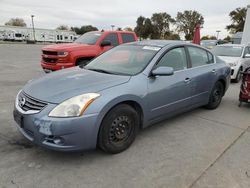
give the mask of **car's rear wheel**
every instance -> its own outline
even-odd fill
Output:
[[[224,92],[224,84],[223,86],[222,82],[218,81],[219,82],[216,82],[213,88],[211,93],[210,94],[209,101],[207,105],[205,107],[208,109],[215,109],[220,105]]]
[[[114,154],[119,153],[127,149],[133,142],[136,136],[139,129],[139,116],[135,109],[130,106],[126,104],[122,104],[115,107],[107,113],[107,114],[103,120],[100,129],[98,139],[98,145],[103,151]]]

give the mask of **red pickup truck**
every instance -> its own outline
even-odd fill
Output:
[[[120,31],[95,31],[86,33],[80,37],[72,43],[68,44],[58,44],[46,46],[42,49],[42,54],[41,65],[45,72],[49,72],[66,68],[81,65],[85,65],[92,59],[105,51],[106,51],[113,47],[123,43],[132,42],[137,40],[137,36],[134,32]]]

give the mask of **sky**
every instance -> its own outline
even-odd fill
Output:
[[[225,27],[231,23],[230,18],[228,15],[231,11],[239,7],[245,7],[250,4],[250,0],[122,0],[54,0],[0,0],[0,25],[2,25],[10,19],[14,17],[23,18],[29,28],[31,25],[31,15],[35,15],[34,20],[35,27],[42,28],[54,29],[58,26],[64,24],[70,27],[75,26],[79,27],[83,25],[91,25],[95,26],[99,29],[110,30],[112,25],[123,28],[126,27],[136,27],[136,19],[141,15],[145,17],[151,17],[152,14],[158,12],[166,12],[175,18],[178,12],[182,12],[185,10],[195,10],[202,14],[205,22],[201,31],[201,35],[212,35],[216,36],[216,30],[222,31],[219,34],[219,38],[224,38],[229,34]]]

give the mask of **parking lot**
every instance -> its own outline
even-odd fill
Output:
[[[12,117],[12,113],[15,96],[25,83],[31,79],[37,78],[45,75],[39,65],[41,45],[11,44],[0,44],[0,127],[0,187],[17,187],[21,188],[36,187],[86,187],[90,188],[107,187],[135,187],[204,188],[227,188],[250,187],[250,105],[245,104],[239,109],[238,104],[239,84],[231,84],[219,108],[212,111],[200,108],[159,123],[140,132],[136,140],[129,149],[122,153],[115,155],[108,155],[98,150],[86,152],[70,153],[53,152],[33,145],[19,133]]]

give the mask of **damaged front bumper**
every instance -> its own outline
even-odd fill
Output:
[[[96,148],[97,137],[99,128],[98,123],[98,114],[84,115],[80,117],[66,118],[56,118],[48,117],[49,112],[57,105],[55,104],[48,104],[44,109],[39,112],[25,112],[18,106],[16,100],[15,107],[13,113],[14,118],[17,124],[18,129],[26,138],[35,144],[50,149],[60,151],[72,151],[87,150]]]

